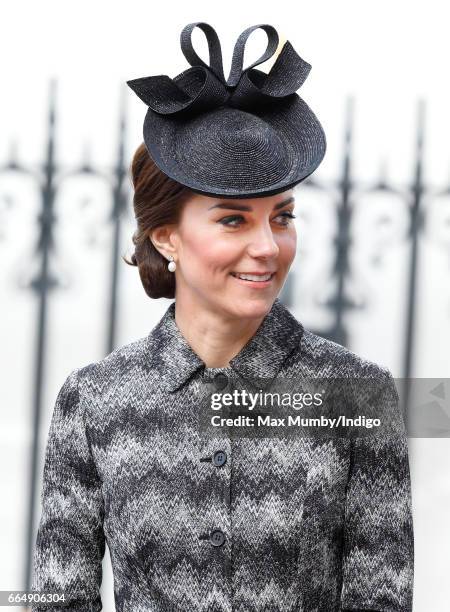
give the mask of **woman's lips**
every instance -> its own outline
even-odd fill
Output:
[[[236,281],[240,283],[245,285],[250,288],[257,288],[261,289],[270,286],[275,275],[275,271],[268,280],[262,281],[258,281],[248,280],[242,279],[238,277],[231,273],[230,274]]]

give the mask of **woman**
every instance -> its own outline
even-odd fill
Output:
[[[66,610],[101,610],[102,561],[107,541],[113,566],[116,611],[295,612],[366,610],[406,612],[412,610],[413,544],[410,480],[406,433],[395,401],[393,429],[377,436],[258,436],[253,430],[235,437],[234,431],[207,429],[209,397],[221,398],[235,386],[272,390],[279,381],[340,378],[350,382],[366,379],[385,386],[394,400],[399,400],[390,371],[308,331],[277,298],[296,253],[293,187],[316,169],[325,154],[325,138],[319,121],[295,92],[310,68],[286,42],[268,76],[253,67],[272,55],[278,46],[277,32],[268,25],[250,27],[237,39],[229,81],[224,81],[218,35],[207,23],[193,23],[182,29],[182,49],[193,67],[172,81],[169,77],[149,77],[127,82],[149,106],[144,125],[144,142],[136,152],[131,166],[137,227],[131,264],[137,265],[145,292],[152,298],[175,298],[160,321],[147,336],[115,350],[102,360],[72,371],[56,400],[46,451],[40,524],[36,543],[34,590],[65,592]],[[246,71],[241,70],[246,38],[258,27],[264,28],[269,38],[266,53]],[[207,35],[211,66],[207,67],[192,49],[191,34],[197,25]],[[381,413],[381,394],[376,395],[375,411]]]

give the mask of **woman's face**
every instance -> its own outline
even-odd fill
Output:
[[[171,237],[177,263],[176,274],[176,298],[187,304],[198,305],[222,312],[224,316],[245,318],[263,316],[268,312],[283,286],[296,253],[297,237],[293,217],[294,203],[293,189],[276,195],[262,198],[244,199],[224,199],[194,194],[184,205],[180,220]],[[238,279],[237,274],[256,275],[258,280]],[[270,280],[261,281],[268,276]]]

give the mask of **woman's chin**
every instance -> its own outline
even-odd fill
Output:
[[[252,319],[265,316],[270,310],[277,296],[269,295],[257,295],[255,296],[240,296],[238,300],[234,296],[230,298],[228,310],[232,311],[234,315],[240,318],[247,318]]]

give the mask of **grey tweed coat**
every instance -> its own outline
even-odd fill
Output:
[[[389,370],[307,330],[277,298],[258,330],[226,368],[207,368],[183,337],[175,322],[175,302],[171,303],[160,322],[144,337],[117,349],[103,359],[71,371],[59,392],[53,413],[46,447],[41,500],[42,510],[34,553],[33,590],[65,592],[68,607],[52,609],[89,612],[101,611],[102,560],[107,542],[112,562],[116,611],[125,612],[328,612],[347,610],[372,610],[380,612],[409,612],[412,608],[413,568],[413,530],[407,434],[376,440],[372,437],[344,438],[219,438],[202,436],[196,419],[199,393],[208,380],[222,382],[235,373],[244,378],[306,376],[372,377],[395,385]],[[41,603],[33,612],[46,609]]]

